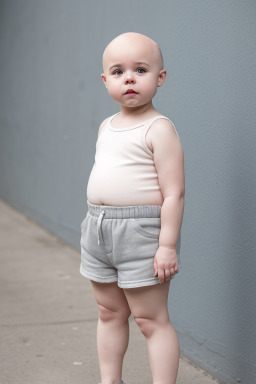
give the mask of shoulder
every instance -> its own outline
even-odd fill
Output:
[[[104,120],[103,121],[100,125],[98,132],[98,136],[99,136],[102,130],[106,124],[107,122],[112,116],[108,117]]]
[[[169,119],[164,116],[162,117],[164,118],[160,118],[154,121],[151,126],[149,132],[149,138],[152,144],[153,148],[164,144],[170,146],[170,145],[182,148],[179,136],[176,130],[174,125]]]
[[[157,132],[158,134],[162,134],[173,135],[178,137],[174,124],[166,117],[164,116],[159,118],[158,118],[152,123],[151,128],[151,132]]]

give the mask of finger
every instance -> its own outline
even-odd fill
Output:
[[[154,259],[154,277],[158,276],[158,268],[156,259]]]
[[[165,269],[165,279],[169,279],[170,277],[170,273],[171,275],[170,269]]]
[[[161,282],[164,282],[165,280],[164,270],[163,269],[159,269],[161,270],[158,270],[158,276]]]
[[[166,270],[165,273],[165,282],[166,282],[170,281],[172,277],[171,274],[170,270]]]

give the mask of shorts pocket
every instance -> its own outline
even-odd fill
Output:
[[[82,232],[84,228],[87,220],[89,216],[89,212],[87,212],[86,216],[82,222],[81,225],[81,230]]]
[[[145,237],[156,239],[158,239],[160,234],[161,226],[161,218],[132,218],[131,221],[132,225],[135,230],[135,231],[139,233]]]

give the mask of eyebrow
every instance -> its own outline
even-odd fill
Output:
[[[115,67],[122,67],[122,64],[114,64],[116,65],[112,65],[109,69],[110,70]],[[137,62],[134,64],[141,65],[142,64],[148,66],[150,69],[150,67],[147,63],[143,62]]]

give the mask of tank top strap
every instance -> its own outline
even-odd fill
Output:
[[[144,123],[143,132],[146,135],[147,132],[150,127],[156,120],[161,119],[165,119],[169,121],[173,126],[176,133],[179,139],[180,139],[179,135],[178,134],[174,124],[170,119],[163,115],[158,115],[156,116],[155,116],[148,120]]]
[[[118,113],[117,113],[113,115],[112,115],[108,118],[107,119],[101,131],[100,135],[101,137],[101,135],[106,129],[109,125],[109,124],[112,120]]]
[[[107,121],[107,123],[111,123],[112,119],[119,114],[121,113],[119,111],[118,113],[114,113],[116,114],[111,115]]]

